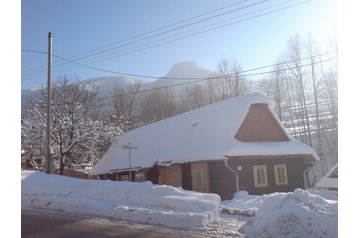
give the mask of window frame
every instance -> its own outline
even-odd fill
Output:
[[[287,165],[285,164],[276,164],[274,165],[275,179],[275,183],[277,186],[288,185],[287,167]],[[279,181],[280,179],[279,170],[282,169],[283,169],[284,175],[284,181]]]
[[[135,182],[142,182],[146,181],[145,173],[143,172],[138,172],[136,173],[135,174]]]
[[[255,189],[256,188],[261,188],[268,187],[268,183],[267,170],[267,166],[265,165],[253,165],[254,182]],[[258,183],[259,181],[259,177],[257,172],[263,169],[264,173],[263,175],[264,181],[264,183]]]

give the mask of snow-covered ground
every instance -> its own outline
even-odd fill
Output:
[[[236,193],[233,200],[223,202],[222,207],[229,213],[248,214],[240,217],[248,222],[241,227],[240,232],[250,237],[274,237],[278,238],[291,237],[338,237],[338,201],[325,199],[320,194],[331,198],[337,198],[337,191],[319,190],[314,190],[310,191],[297,189],[293,192],[285,193],[274,193],[260,196],[248,195],[247,192],[240,192]]]
[[[238,192],[233,200],[221,202],[219,196],[215,194],[194,192],[163,185],[154,185],[150,182],[136,183],[78,179],[32,171],[22,171],[21,198],[21,209],[26,210],[32,210],[55,211],[68,213],[93,215],[160,225],[182,229],[204,229],[217,235],[237,237],[243,234],[248,237],[338,237],[338,211],[337,192],[324,190],[307,190],[298,189],[290,193],[276,193],[260,196],[249,195],[245,192]]]
[[[50,175],[39,172],[27,171],[22,171],[22,196],[21,205],[22,209],[43,209],[56,210],[73,213],[99,215],[101,216],[149,223],[160,224],[173,227],[186,228],[199,227],[218,219],[219,215],[220,197],[215,194],[207,194],[188,191],[170,186],[164,186],[154,185],[150,182],[136,183],[78,179],[56,175]]]

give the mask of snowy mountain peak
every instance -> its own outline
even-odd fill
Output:
[[[175,64],[163,78],[169,78],[167,77],[174,78],[189,78],[194,77],[192,78],[204,77],[208,77],[214,75],[214,72],[197,65],[197,63],[193,61],[186,61]]]
[[[193,79],[190,81],[195,81],[199,78],[205,78],[214,76],[216,73],[213,71],[204,68],[200,66],[194,61],[184,61],[176,64],[171,67],[167,74],[157,80],[150,82],[145,82],[135,77],[127,76],[111,76],[95,77],[91,78],[81,81],[84,88],[89,90],[98,89],[98,97],[112,96],[115,88],[124,88],[131,85],[141,83],[142,85],[141,90],[144,90],[169,86],[174,86],[171,90],[175,92],[176,94],[180,94],[182,90],[195,84],[190,84],[184,85],[180,87],[176,87],[175,85],[179,85],[184,82],[188,82],[191,80],[181,80],[184,78]],[[21,97],[22,104],[21,106],[22,114],[26,114],[26,109],[32,100],[35,95],[39,94],[41,88],[37,88],[29,89],[23,89]],[[173,79],[167,79],[169,78],[175,78]]]
[[[195,61],[185,61],[176,64],[171,67],[167,74],[155,81],[147,85],[149,89],[150,88],[166,87],[171,86],[184,84],[183,83],[187,83],[191,81],[196,81],[200,78],[207,78],[215,76],[217,74],[213,71],[209,70],[197,65]],[[194,84],[185,84],[183,86],[170,88],[170,90],[174,92],[179,95],[184,89],[193,85]]]

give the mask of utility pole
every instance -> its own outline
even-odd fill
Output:
[[[134,149],[138,149],[138,147],[136,146],[131,146],[131,144],[129,141],[128,145],[123,145],[122,148],[124,149],[128,149],[129,151],[129,181],[132,181],[131,172],[132,174],[131,169],[131,150]]]
[[[51,77],[52,57],[52,34],[50,31],[48,34],[48,69],[47,96],[47,115],[46,136],[46,140],[47,138],[46,145],[46,156],[47,160],[46,169],[46,173],[50,174],[52,169],[52,165],[51,150],[50,145],[51,147],[50,140],[50,133],[51,105]]]

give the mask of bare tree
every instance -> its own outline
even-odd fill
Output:
[[[323,91],[326,96],[325,103],[329,113],[326,117],[325,124],[323,130],[325,131],[324,135],[327,147],[331,148],[330,153],[335,159],[330,163],[332,164],[336,163],[338,158],[338,97],[337,93],[338,91],[337,74],[337,70],[332,69],[327,72],[322,71],[322,75],[323,79],[322,78]]]
[[[311,128],[308,114],[307,101],[306,82],[303,70],[302,58],[303,54],[302,41],[299,35],[295,35],[289,39],[288,44],[288,51],[287,57],[290,62],[286,64],[287,68],[290,69],[291,74],[291,78],[295,85],[295,90],[303,111],[304,119],[305,123],[303,129],[308,137],[308,144],[312,147]]]
[[[316,120],[315,120],[317,139],[317,147],[318,155],[322,160],[323,158],[322,138],[321,133],[321,125],[320,116],[319,103],[320,103],[318,99],[319,98],[320,86],[321,83],[319,78],[317,76],[316,67],[318,67],[317,62],[315,55],[318,55],[318,51],[314,44],[310,35],[308,35],[307,43],[307,52],[310,58],[310,64],[311,76],[313,92],[314,99],[315,111]]]
[[[205,94],[205,88],[198,84],[193,85],[193,86],[185,88],[179,99],[180,103],[178,106],[177,112],[179,113],[185,112],[199,108],[208,104],[209,104],[209,102]]]
[[[279,118],[282,122],[283,118],[283,114],[284,100],[288,95],[286,95],[285,84],[287,79],[286,73],[283,71],[284,67],[281,63],[283,61],[279,58],[278,58],[275,65],[274,70],[271,74],[268,79],[265,80],[266,93],[269,98],[271,98],[271,101],[273,104],[274,109],[278,115]]]
[[[54,152],[54,160],[59,163],[60,174],[62,174],[65,166],[70,167],[74,164],[78,165],[84,162],[93,161],[99,158],[95,155],[99,155],[105,151],[111,143],[111,139],[116,135],[122,132],[121,128],[110,123],[107,118],[102,118],[99,112],[101,106],[100,102],[96,98],[97,93],[94,91],[83,89],[79,83],[71,83],[67,77],[62,77],[53,88],[52,93],[51,116],[51,146]],[[31,124],[44,135],[45,128],[46,114],[44,106],[46,101],[46,94],[43,89],[43,92],[37,100],[33,102],[29,110],[29,114],[32,119]]]
[[[214,94],[219,100],[224,100],[229,98],[246,94],[248,90],[247,83],[246,79],[240,74],[242,70],[240,65],[236,59],[232,58],[231,60],[223,59],[217,63],[217,73],[221,76],[212,81],[215,89]]]
[[[37,126],[35,126],[28,122],[24,118],[21,121],[21,149],[22,151],[21,156],[26,168],[27,164],[27,160],[33,168],[38,171],[42,170],[43,168],[42,160],[45,154],[45,148],[44,131]]]
[[[154,123],[154,122],[165,119],[172,116],[176,114],[177,109],[177,105],[173,94],[170,90],[166,89],[159,90],[153,91],[148,94],[144,96],[140,103],[139,116],[140,120],[146,124]]]
[[[119,125],[123,126],[124,131],[128,131],[136,127],[138,121],[135,109],[136,103],[139,96],[139,92],[141,88],[141,83],[136,83],[134,84],[130,84],[123,88],[116,87],[113,91],[113,98],[112,103],[114,110],[114,122]],[[122,123],[125,122],[125,124]]]
[[[204,86],[204,92],[205,98],[207,102],[207,104],[211,104],[216,102],[219,101],[219,97],[220,96],[216,95],[216,86],[215,82],[216,78],[208,79]]]
[[[338,148],[337,123],[338,119],[337,94],[337,62],[328,61],[324,60],[320,50],[315,45],[310,35],[306,40],[302,40],[298,35],[294,35],[288,42],[286,50],[277,61],[276,67],[274,73],[269,77],[264,79],[259,85],[259,89],[263,90],[270,98],[273,103],[275,110],[284,124],[295,138],[313,147],[318,153],[321,160],[315,165],[311,175],[315,179],[317,179],[328,171],[331,166],[337,162],[338,156]],[[281,68],[283,64],[286,68]],[[335,44],[333,48],[337,49]]]

